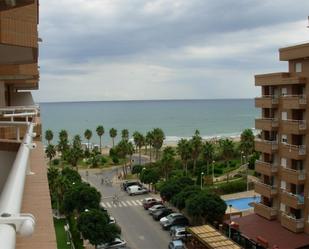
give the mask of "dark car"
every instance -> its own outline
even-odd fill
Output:
[[[155,201],[151,201],[146,203],[143,203],[143,205],[144,209],[148,210],[150,208],[155,205],[162,204],[163,204],[162,201],[156,200]]]
[[[157,210],[157,211],[153,213],[153,219],[156,220],[160,220],[161,218],[166,216],[172,213],[173,211],[173,210],[168,208],[164,208],[164,209]]]
[[[187,218],[183,216],[178,216],[174,217],[169,217],[167,221],[163,224],[162,225],[162,226],[164,230],[169,230],[171,226],[179,225],[184,226],[188,226],[189,224],[189,222]]]
[[[137,181],[126,181],[124,182],[123,182],[121,186],[122,190],[127,191],[127,188],[131,186],[136,185],[142,187],[144,186],[139,182]]]

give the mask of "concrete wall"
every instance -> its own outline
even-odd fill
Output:
[[[33,100],[31,92],[19,92],[15,93],[12,93],[11,96],[11,105],[14,106],[21,106],[34,105],[34,100]]]

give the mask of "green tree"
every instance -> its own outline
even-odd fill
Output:
[[[146,133],[145,141],[146,149],[146,155],[147,153],[147,144],[149,147],[149,151],[150,163],[152,159],[152,154],[153,138],[153,133],[154,132],[150,131]]]
[[[172,168],[175,163],[175,152],[173,148],[169,146],[165,148],[164,148],[162,157],[161,162],[161,166],[162,164],[165,179],[167,180],[169,176],[169,174]]]
[[[202,153],[203,158],[206,162],[207,166],[207,176],[209,173],[209,167],[210,163],[214,160],[215,150],[213,143],[206,141],[202,146],[202,150],[201,155]]]
[[[50,143],[53,139],[53,132],[52,131],[48,129],[48,130],[45,131],[45,138],[48,142],[49,145]]]
[[[245,156],[248,156],[252,154],[254,150],[254,140],[255,138],[253,133],[251,129],[246,129],[241,133],[240,149],[244,152]]]
[[[178,142],[177,147],[177,152],[180,157],[183,164],[183,169],[186,173],[187,175],[188,163],[188,162],[191,156],[191,147],[189,141],[186,139],[182,139]]]
[[[64,203],[63,201],[65,212],[68,214],[72,214],[75,210],[79,213],[83,212],[86,209],[98,209],[101,198],[101,194],[96,189],[85,183],[80,183],[82,184],[76,184],[71,188],[70,188],[65,192],[64,197]]]
[[[123,173],[126,178],[127,172],[127,156],[129,152],[129,144],[127,140],[122,139],[117,145],[115,148],[116,153],[117,157],[122,159],[124,160],[123,169]]]
[[[92,136],[92,131],[88,129],[86,129],[84,133],[84,137],[86,138],[88,144],[87,148],[88,146],[88,151],[90,147],[90,140]]]
[[[115,138],[117,135],[117,130],[113,128],[112,127],[109,131],[110,136],[112,139],[113,149],[114,147],[114,142]]]
[[[196,167],[196,163],[199,156],[201,152],[202,146],[202,139],[198,130],[196,130],[195,133],[190,141],[191,153],[191,154],[193,161],[193,171],[195,174]]]
[[[230,161],[234,154],[234,142],[232,140],[228,139],[220,139],[219,141],[219,145],[221,153],[222,156],[225,161],[226,164],[228,169],[227,170],[227,183],[229,180],[229,159]]]
[[[105,131],[103,126],[101,125],[96,128],[96,132],[100,139],[100,153],[102,153],[102,136],[103,136]]]
[[[68,140],[68,132],[65,130],[61,130],[59,133],[59,140]]]
[[[174,206],[180,210],[182,210],[184,209],[186,204],[186,200],[189,198],[191,198],[197,194],[201,191],[200,187],[199,187],[195,185],[191,185],[186,187],[178,193],[172,197],[171,202]]]
[[[78,229],[82,234],[83,238],[89,240],[89,242],[97,248],[98,245],[111,242],[120,235],[120,230],[117,226],[113,224],[109,224],[109,218],[106,213],[99,210],[89,210],[82,212],[78,219],[77,224]]]
[[[68,134],[66,130],[61,130],[59,133],[59,141],[57,146],[57,150],[61,153],[61,157],[62,159],[66,159],[66,154],[68,153],[66,153],[69,148]]]
[[[189,215],[195,219],[201,220],[201,218],[203,218],[205,223],[206,222],[213,224],[215,220],[216,221],[221,222],[225,213],[227,206],[226,204],[218,195],[210,193],[203,191],[202,191],[197,194],[192,196],[186,202],[186,209]]]
[[[67,182],[71,185],[78,184],[82,183],[81,177],[78,172],[74,170],[69,167],[65,167],[61,172],[61,174],[65,179],[66,177]]]
[[[142,172],[143,168],[143,166],[141,165],[134,165],[132,168],[132,174],[137,174],[138,175]]]
[[[133,137],[136,148],[138,148],[139,156],[139,164],[141,164],[141,149],[145,144],[145,140],[144,136],[140,133],[136,131],[133,133]]]
[[[156,184],[159,181],[160,177],[158,170],[153,168],[147,168],[142,170],[140,176],[140,180],[142,183],[149,184],[149,188],[150,190],[150,185]]]
[[[49,159],[49,165],[51,165],[52,158],[53,159],[56,155],[56,150],[54,145],[50,144],[49,143],[45,150],[46,155]]]
[[[159,151],[161,148],[163,144],[165,137],[165,135],[162,129],[158,128],[154,128],[152,132],[153,136],[153,142],[152,146],[154,147],[155,151],[155,157],[157,161],[159,157]]]
[[[122,136],[122,140],[128,141],[129,139],[129,133],[128,129],[123,129],[121,132]]]

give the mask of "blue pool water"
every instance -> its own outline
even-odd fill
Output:
[[[245,210],[253,207],[249,206],[249,203],[256,202],[260,202],[260,197],[258,196],[256,197],[251,197],[235,199],[226,200],[225,203],[226,201],[227,206],[232,205],[232,209],[233,208],[240,210]]]

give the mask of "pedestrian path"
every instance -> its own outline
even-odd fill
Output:
[[[116,208],[127,207],[142,206],[142,201],[143,199],[138,200],[134,199],[135,200],[120,200],[117,202],[113,202],[113,200],[101,202],[101,205],[105,208]]]

